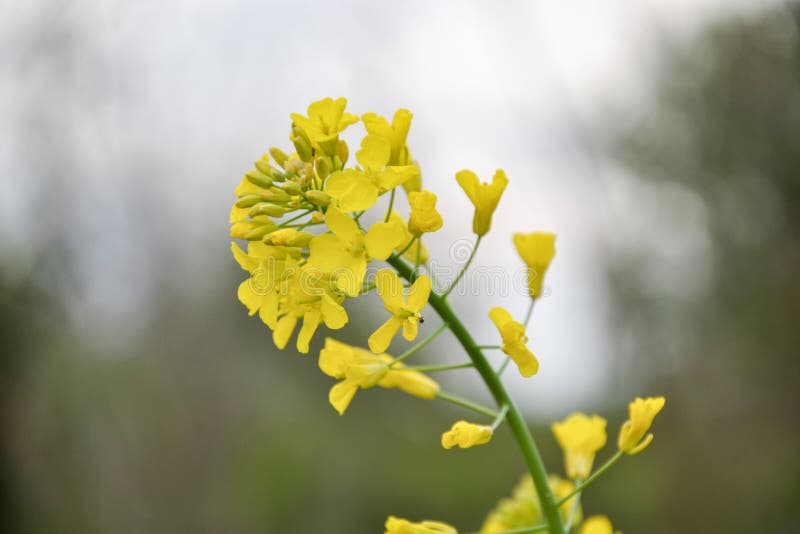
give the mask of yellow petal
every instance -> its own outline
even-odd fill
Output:
[[[336,208],[331,206],[327,210],[325,218],[325,222],[330,230],[336,235],[351,245],[356,247],[363,243],[363,237],[356,221],[346,215]]]
[[[262,297],[261,305],[259,311],[259,316],[263,323],[271,329],[275,328],[277,323],[278,309],[280,295],[275,291],[271,291]]]
[[[415,165],[406,165],[402,166],[391,166],[386,168],[377,178],[377,184],[382,192],[388,191],[409,181],[413,180],[419,176],[419,168]]]
[[[362,140],[360,149],[356,154],[356,158],[362,167],[369,172],[376,172],[381,169],[387,164],[391,154],[391,147],[389,141],[382,137],[375,135],[368,135]]]
[[[451,429],[443,434],[441,440],[442,446],[446,449],[450,449],[456,445],[462,448],[466,448],[487,443],[491,440],[493,432],[490,427],[483,425],[479,425],[465,421],[458,421],[453,425]]]
[[[368,344],[371,351],[376,354],[385,352],[391,343],[393,337],[403,324],[403,319],[393,315],[369,337]]]
[[[392,251],[402,240],[404,236],[403,228],[394,222],[377,222],[371,226],[365,237],[365,242],[367,253],[371,258],[382,260],[388,258]]]
[[[308,266],[316,268],[325,273],[333,272],[343,264],[351,261],[351,256],[344,250],[347,244],[342,238],[332,234],[321,234],[313,238],[309,245],[309,252]]]
[[[539,362],[531,351],[523,344],[515,344],[509,349],[508,353],[514,361],[518,368],[521,375],[526,378],[534,375],[538,372],[539,366]]]
[[[254,315],[261,305],[261,295],[256,294],[251,287],[252,278],[248,278],[241,283],[238,288],[237,294],[240,301],[243,304],[247,307],[249,315]]]
[[[508,311],[501,307],[493,307],[489,313],[489,318],[493,321],[498,331],[502,333],[502,330],[505,325],[510,322],[513,321],[512,317]]]
[[[407,300],[407,309],[412,312],[420,312],[428,302],[431,290],[431,280],[427,275],[419,276],[409,289]]]
[[[348,322],[348,316],[345,309],[328,295],[323,295],[321,299],[320,309],[324,323],[327,327],[335,330],[344,327]]]
[[[235,243],[231,241],[231,250],[234,258],[243,270],[251,273],[257,269],[260,265],[260,261],[256,258],[249,256]]]
[[[333,198],[337,200],[339,209],[345,212],[359,211],[368,209],[376,203],[378,196],[378,188],[368,176],[362,172],[354,169],[347,169],[343,171],[338,171],[329,176],[325,183],[325,191]]]
[[[413,192],[408,195],[411,212],[408,227],[409,231],[418,237],[425,233],[434,232],[441,228],[443,224],[443,220],[440,214],[435,208],[437,200],[436,195],[428,191]]]
[[[277,348],[282,350],[287,345],[290,338],[298,321],[298,317],[291,315],[286,315],[279,319],[273,332],[273,340]]]
[[[343,264],[336,269],[332,271],[332,276],[335,277],[338,288],[351,297],[357,297],[360,293],[362,284],[366,273],[367,261],[365,256],[357,257],[351,256],[349,261]]]
[[[320,352],[318,364],[321,370],[329,376],[336,378],[343,378],[349,363],[354,359],[354,350],[348,345],[340,342],[331,338],[326,338],[324,347]]]
[[[412,317],[407,318],[409,319],[404,320],[403,325],[403,336],[407,341],[411,341],[417,338],[418,332],[418,323],[416,319]]]
[[[376,274],[376,280],[375,280],[377,292],[383,301],[385,309],[390,313],[395,314],[400,312],[404,304],[403,299],[403,285],[400,279],[394,271],[389,269],[381,269]]]
[[[547,269],[555,254],[555,234],[536,232],[529,234],[524,234],[518,233],[513,236],[515,246],[519,254],[528,267],[528,279],[529,291],[532,298],[537,298],[541,296],[542,290],[543,279]]]
[[[333,386],[329,393],[329,401],[339,414],[343,415],[351,402],[358,389],[358,384],[349,380],[345,380]]]
[[[580,530],[580,534],[613,534],[613,527],[611,522],[606,516],[596,515],[586,519],[581,526]]]
[[[318,328],[321,318],[321,314],[319,310],[315,309],[311,309],[303,315],[303,323],[297,338],[297,351],[303,354],[307,354],[309,350],[309,344],[311,339]]]
[[[426,375],[416,371],[395,370],[403,365],[398,363],[394,369],[390,369],[388,373],[382,378],[378,385],[385,388],[396,388],[410,395],[429,400],[435,398],[440,389],[438,383]]]
[[[457,182],[465,192],[472,203],[477,206],[479,201],[478,196],[478,189],[480,185],[480,181],[478,177],[474,172],[467,170],[461,170],[456,175]]]

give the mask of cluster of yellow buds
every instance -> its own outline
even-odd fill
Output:
[[[439,280],[435,290],[424,237],[444,226],[435,194],[422,188],[421,173],[406,143],[413,115],[406,109],[397,110],[391,122],[373,112],[358,116],[345,112],[347,100],[327,98],[312,103],[305,114],[291,114],[290,140],[293,152],[273,147],[247,171],[235,191],[237,198],[230,212],[231,237],[246,242],[246,249],[232,242],[233,257],[249,276],[238,286],[238,299],[270,329],[276,347],[285,348],[297,329],[296,349],[305,354],[320,324],[337,331],[349,323],[344,301],[376,291],[386,312],[362,348],[327,338],[317,360],[322,372],[339,381],[330,389],[329,402],[340,415],[345,413],[359,390],[375,387],[392,388],[421,399],[447,401],[491,419],[485,423],[458,420],[439,438],[444,449],[472,447],[489,443],[495,431],[505,422],[517,441],[530,471],[515,489],[491,511],[480,532],[510,532],[523,527],[563,534],[581,523],[580,491],[625,454],[636,454],[649,445],[653,434],[647,434],[654,418],[664,405],[664,398],[637,399],[630,405],[630,420],[623,423],[618,442],[619,452],[592,475],[594,456],[606,443],[605,419],[575,413],[552,428],[564,452],[568,480],[547,474],[528,428],[503,385],[501,376],[511,362],[526,379],[537,374],[540,362],[529,348],[526,331],[534,303],[543,295],[543,279],[555,254],[555,235],[541,232],[513,235],[513,242],[526,267],[530,308],[524,320],[515,320],[506,309],[496,306],[487,312],[501,343],[479,346],[446,299],[468,268],[482,239],[491,229],[492,217],[509,182],[503,170],[497,170],[491,183],[482,183],[476,174],[464,169],[454,176],[474,208],[472,226],[476,241],[470,256],[446,290]],[[479,371],[497,404],[495,410],[445,391],[427,374],[469,368]],[[470,358],[462,364],[407,365],[406,361],[446,329],[450,330]],[[386,534],[455,534],[457,529],[439,521],[413,522],[391,516],[385,523]],[[444,323],[397,357],[386,354],[399,332],[407,343],[418,338],[425,308],[431,306]],[[339,134],[360,121],[366,130],[350,166],[348,144]],[[608,518],[594,515],[580,526],[582,534],[614,533]],[[506,355],[500,366],[491,364],[485,353],[493,350]],[[405,192],[407,216],[401,214],[398,190]],[[383,262],[373,279],[367,276],[370,263]],[[388,205],[379,204],[381,197],[388,197]]]

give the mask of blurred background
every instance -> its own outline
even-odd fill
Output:
[[[288,148],[289,114],[324,96],[347,96],[351,112],[390,115],[400,106],[416,113],[408,141],[428,188],[439,195],[446,226],[428,241],[441,265],[458,263],[450,244],[470,237],[471,209],[453,177],[463,167],[487,178],[501,166],[512,180],[475,264],[513,271],[521,266],[509,239],[514,230],[558,232],[557,253],[528,333],[543,370],[531,380],[506,377],[523,406],[551,470],[561,472],[561,458],[547,425],[575,410],[607,416],[611,446],[633,396],[663,394],[668,400],[647,453],[627,459],[583,495],[586,513],[606,513],[624,533],[725,532],[800,532],[800,387],[800,58],[797,6],[775,0],[641,0],[637,2],[264,2],[234,1],[167,2],[0,1],[0,14],[0,521],[6,533],[380,532],[386,514],[446,520],[467,532],[478,530],[485,514],[525,470],[508,431],[499,431],[491,446],[446,453],[438,444],[439,434],[464,413],[455,407],[411,399],[392,391],[362,391],[343,418],[326,403],[331,381],[315,365],[323,331],[308,356],[274,349],[269,331],[237,302],[236,289],[243,275],[230,257],[227,219],[235,184],[270,145]],[[496,342],[485,314],[495,303],[524,314],[526,297],[513,292],[500,295],[454,295],[476,337]],[[349,308],[351,321],[340,337],[363,344],[380,303],[362,301]],[[439,377],[446,388],[488,403],[488,396],[468,370]],[[464,361],[452,339],[444,334],[420,354],[416,363]]]

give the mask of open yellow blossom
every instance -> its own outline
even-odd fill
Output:
[[[455,528],[442,522],[426,520],[417,523],[413,523],[404,519],[390,516],[385,523],[385,534],[458,534]]]
[[[406,165],[412,163],[406,142],[407,136],[413,115],[408,109],[399,109],[395,112],[391,125],[386,118],[371,112],[362,115],[362,121],[368,133],[374,135],[387,139],[390,143],[391,153],[389,161],[389,165]]]
[[[421,317],[421,311],[427,303],[431,289],[431,279],[426,275],[419,276],[409,289],[407,299],[404,299],[402,282],[394,271],[387,269],[380,269],[376,275],[376,285],[377,291],[384,303],[384,307],[392,316],[369,337],[368,342],[370,349],[375,353],[382,353],[388,348],[395,334],[402,326],[404,338],[409,341],[414,340],[418,333],[418,322]]]
[[[450,449],[457,445],[459,448],[469,448],[473,446],[485,444],[491,440],[493,433],[492,428],[488,426],[475,424],[462,420],[454,423],[450,430],[442,434],[441,441],[442,446],[446,449]]]
[[[236,244],[232,242],[231,249],[233,256],[242,269],[250,273],[251,277],[241,283],[238,289],[238,298],[248,309],[249,314],[253,315],[258,312],[260,318],[270,329],[274,329],[277,324],[280,299],[285,290],[281,282],[286,279],[285,272],[297,269],[297,262],[278,247],[266,245],[260,242],[249,242],[247,254]]]
[[[564,453],[566,471],[568,476],[573,479],[586,479],[590,474],[596,452],[604,446],[607,440],[606,431],[606,419],[596,415],[590,416],[580,413],[574,413],[561,422],[557,422],[552,425],[552,430],[558,442]]]
[[[485,235],[490,229],[492,216],[499,202],[501,196],[508,182],[506,175],[502,169],[498,169],[495,173],[491,184],[481,183],[477,175],[471,171],[467,170],[458,171],[456,179],[475,207],[475,212],[473,220],[473,232],[479,236]]]
[[[332,234],[328,233],[314,237],[309,244],[310,254],[307,264],[329,274],[341,290],[353,297],[359,295],[369,259],[385,260],[403,237],[403,228],[395,223],[378,222],[372,225],[365,235],[354,220],[334,207],[329,207],[326,213],[325,221]]]
[[[624,422],[619,433],[618,444],[619,449],[627,454],[636,454],[642,451],[649,445],[653,438],[653,433],[645,435],[650,428],[655,417],[661,410],[665,404],[665,397],[659,397],[642,399],[637,397],[634,401],[629,404],[629,420]]]
[[[375,355],[363,349],[345,344],[328,337],[319,357],[319,367],[327,375],[342,380],[331,389],[329,396],[330,403],[340,414],[344,413],[358,389],[366,389],[376,385],[385,388],[395,388],[417,397],[430,400],[435,398],[439,388],[436,382],[418,371],[405,370],[401,362],[389,367],[394,358],[385,354]]]
[[[597,515],[587,518],[580,527],[580,534],[615,534],[611,521],[606,516]],[[622,534],[617,531],[616,534]]]
[[[408,195],[409,202],[411,210],[408,226],[409,231],[418,238],[424,233],[429,233],[434,232],[441,228],[443,224],[443,220],[441,215],[436,209],[436,205],[437,199],[436,195],[428,191],[413,192]]]
[[[273,340],[277,348],[282,349],[286,346],[299,320],[302,319],[303,323],[298,335],[296,345],[298,351],[304,354],[308,353],[310,341],[320,324],[324,324],[331,329],[339,329],[346,325],[348,321],[347,313],[341,305],[344,298],[341,294],[331,291],[328,281],[321,279],[314,273],[309,273],[307,266],[298,270],[298,275],[291,278],[286,282],[286,296],[281,299],[278,319],[273,332]]]
[[[487,534],[497,533],[537,526],[541,524],[544,519],[541,509],[540,500],[533,483],[530,473],[526,473],[514,488],[511,496],[501,499],[498,503],[489,513],[479,532]],[[566,497],[574,488],[574,484],[570,481],[551,474],[548,478],[548,483],[556,500]],[[558,508],[563,520],[567,521],[574,505],[575,497],[571,497]],[[574,518],[573,522],[577,524],[581,521],[582,511],[579,505]]]
[[[419,169],[414,165],[392,166],[388,164],[391,154],[391,149],[389,141],[382,137],[374,135],[368,135],[362,140],[361,148],[356,154],[356,158],[362,169],[347,169],[332,173],[325,182],[325,192],[337,201],[339,208],[345,212],[359,211],[368,209],[374,205],[379,195],[391,190],[408,180],[419,174]]]
[[[541,296],[544,276],[555,254],[555,234],[535,232],[530,234],[515,233],[513,237],[514,244],[519,254],[527,266],[527,278],[530,296],[535,299]]]
[[[500,349],[512,358],[518,367],[521,375],[525,377],[530,377],[538,372],[539,365],[538,361],[532,352],[527,348],[526,344],[528,339],[525,334],[525,327],[520,322],[514,321],[508,311],[500,307],[494,307],[489,311],[489,316],[497,328],[502,337],[503,343]]]
[[[292,121],[305,132],[314,148],[330,156],[334,154],[338,140],[338,134],[348,126],[358,121],[358,117],[344,111],[347,103],[345,98],[333,99],[329,97],[311,103],[307,109],[308,117],[295,113],[290,114]]]
[[[419,261],[423,264],[427,262],[429,258],[429,254],[424,243],[419,243],[418,245],[410,246],[411,242],[416,237],[408,230],[405,222],[400,214],[393,210],[392,210],[390,214],[389,222],[393,222],[402,226],[404,234],[403,238],[396,248],[398,252],[404,250],[403,257],[412,262],[415,262],[417,258],[417,247],[419,244]]]

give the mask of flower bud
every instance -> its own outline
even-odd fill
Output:
[[[258,241],[271,232],[274,232],[276,227],[272,221],[269,221],[268,223],[257,226],[248,232],[244,234],[243,239],[250,241]],[[246,221],[243,223],[238,224],[244,224],[252,222],[250,221]],[[233,229],[231,229],[231,233],[233,233]]]
[[[313,236],[312,234],[298,231],[292,228],[285,228],[276,231],[265,237],[263,241],[268,244],[279,246],[304,247],[308,245]]]
[[[305,196],[308,201],[317,206],[325,207],[329,205],[331,200],[330,195],[322,191],[316,190],[310,190],[305,193]]]
[[[323,222],[324,221],[324,217],[322,213],[318,211],[314,211],[316,212],[313,212],[311,218],[311,222],[314,224],[318,224]]]
[[[349,148],[347,144],[344,140],[339,140],[336,147],[336,155],[339,159],[341,163],[342,168],[346,163],[349,157]]]
[[[255,205],[249,212],[249,217],[254,217],[260,215],[266,215],[274,217],[280,217],[284,215],[286,211],[286,209],[277,205],[267,202],[262,202]]]
[[[282,168],[288,157],[283,151],[276,147],[271,147],[269,151],[270,154],[278,165]]]
[[[256,194],[250,194],[241,197],[234,205],[238,208],[248,208],[253,206],[261,202],[263,202],[268,199],[264,195]]]
[[[320,178],[324,180],[330,173],[332,169],[332,165],[330,159],[326,157],[318,157],[315,161],[315,169],[317,174]]]
[[[255,167],[262,173],[268,176],[271,176],[273,170],[270,164],[269,159],[269,154],[263,154],[261,159],[254,162]]]
[[[272,180],[269,175],[263,173],[257,170],[250,170],[245,175],[248,181],[254,185],[264,188],[269,188],[272,184]]]
[[[302,191],[301,185],[299,183],[292,181],[287,181],[283,187],[283,191],[287,194],[293,196],[299,195]]]
[[[307,162],[311,160],[312,154],[312,150],[311,145],[303,131],[299,128],[295,127],[293,130],[293,134],[292,141],[299,157],[302,161]]]

